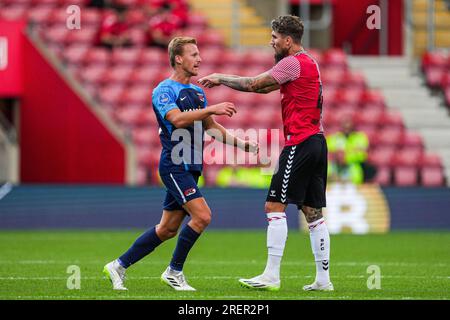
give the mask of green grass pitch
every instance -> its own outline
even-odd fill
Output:
[[[309,240],[309,235],[295,230],[290,230],[281,272],[282,282],[280,292],[253,291],[240,287],[237,281],[239,277],[252,277],[262,272],[266,262],[265,231],[223,231],[209,230],[204,233],[190,253],[184,271],[189,282],[198,291],[186,293],[176,292],[160,282],[159,278],[170,260],[176,241],[173,239],[163,244],[148,256],[128,270],[127,292],[115,292],[108,281],[103,278],[102,271],[104,264],[115,258],[128,248],[141,231],[0,231],[0,299],[155,299],[200,300],[219,299],[223,300],[258,299],[262,300],[327,299],[450,299],[450,232],[393,232],[383,235],[331,235],[331,248],[330,273],[335,288],[335,292],[302,292],[302,286],[313,281],[315,270]],[[81,273],[81,289],[67,289],[68,274],[66,269],[71,265],[79,265]],[[371,275],[366,270],[371,265],[377,265],[381,272],[381,288],[369,290],[367,286],[368,279]]]

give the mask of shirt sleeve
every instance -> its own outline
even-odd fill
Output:
[[[206,96],[206,95],[203,89],[201,89],[201,93],[203,94],[203,101],[204,99],[203,103],[203,107],[206,108],[208,104],[208,102]],[[201,96],[200,99],[201,100],[202,100]]]
[[[280,85],[298,79],[300,76],[300,62],[293,56],[289,56],[284,58],[275,65],[269,72],[273,77]]]
[[[154,93],[154,94],[152,98],[152,102],[155,107],[155,108],[159,113],[164,120],[166,115],[170,110],[172,110],[178,108],[177,104],[176,103],[176,97],[173,91],[168,87],[162,87],[161,89]]]

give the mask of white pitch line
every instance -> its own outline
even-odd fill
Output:
[[[401,279],[405,278],[412,279],[445,279],[449,280],[450,276],[430,276],[388,275],[381,275],[380,278],[391,279]],[[20,280],[41,280],[45,281],[52,280],[67,280],[67,277],[17,277],[12,276],[8,277],[0,277],[0,280],[9,280],[13,281]],[[197,279],[220,280],[238,280],[240,276],[189,276],[189,279]],[[344,276],[333,276],[334,279],[365,279],[368,277],[365,275],[348,275]],[[160,279],[160,276],[141,276],[139,277],[127,277],[127,279],[132,280],[151,280]],[[291,275],[289,276],[282,276],[282,279],[305,279],[311,278],[314,276],[303,276]],[[81,280],[98,280],[105,279],[101,276],[93,277],[81,277]]]
[[[171,301],[177,301],[187,299],[191,301],[200,300],[211,300],[209,301],[219,300],[240,299],[253,300],[257,301],[262,298],[270,298],[270,301],[265,301],[259,304],[270,304],[272,300],[283,300],[296,301],[317,299],[322,300],[342,300],[355,299],[355,297],[346,295],[347,296],[330,295],[332,296],[318,295],[308,295],[302,296],[296,299],[291,296],[272,295],[270,293],[266,294],[261,294],[257,296],[253,295],[238,295],[210,296],[193,294],[193,295],[178,295]],[[160,300],[168,300],[167,296],[162,296],[126,295],[123,293],[119,293],[116,295],[105,295],[101,296],[97,295],[87,296],[76,296],[72,295],[62,296],[50,296],[46,295],[36,296],[18,296],[14,297],[8,296],[0,296],[0,299],[16,299],[21,300],[44,299],[60,300],[65,299],[89,300],[108,299],[108,300],[115,299],[122,300],[129,299]],[[392,297],[386,296],[371,296],[366,299],[369,300],[422,300],[428,296],[412,297],[400,297],[396,296]],[[446,300],[449,298],[440,298],[432,297],[433,300]],[[228,302],[224,301],[225,305]],[[361,299],[357,297],[356,299]]]
[[[398,262],[376,262],[372,261],[361,262],[339,261],[334,262],[332,260],[330,263],[333,268],[334,266],[341,267],[354,267],[376,265],[383,267],[429,267],[432,263],[420,263]],[[73,264],[84,265],[103,265],[108,262],[104,260],[97,260],[83,261],[75,260],[71,261],[57,260],[0,260],[0,264],[60,264],[69,265]],[[256,260],[237,262],[239,261],[221,261],[213,260],[209,261],[191,260],[187,264],[194,265],[264,265],[267,261],[254,261]],[[284,261],[282,266],[296,266],[315,265],[312,261]],[[166,264],[167,260],[152,260],[148,262],[143,261],[139,263],[146,265],[151,264],[155,265],[162,264]],[[437,263],[432,265],[435,267],[443,267],[447,268],[450,264],[442,263]]]

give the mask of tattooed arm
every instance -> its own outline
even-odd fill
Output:
[[[269,72],[266,72],[254,77],[242,77],[234,75],[230,75],[222,74],[215,73],[208,76],[202,78],[197,81],[204,86],[209,88],[220,85],[224,85],[236,90],[248,92],[263,93],[268,93],[275,90],[278,90],[280,87],[278,83]]]

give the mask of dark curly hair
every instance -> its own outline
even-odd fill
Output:
[[[271,26],[272,30],[285,36],[290,36],[296,44],[301,44],[301,42],[304,30],[304,26],[302,22],[299,17],[291,15],[284,15],[277,18],[271,21]]]

